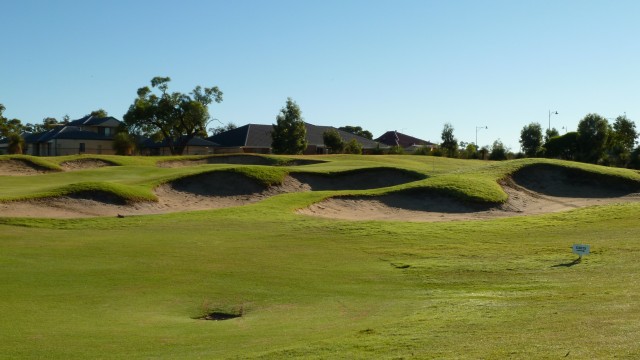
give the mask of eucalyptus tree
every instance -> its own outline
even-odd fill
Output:
[[[276,124],[273,124],[272,135],[272,148],[274,153],[279,154],[301,154],[307,148],[306,129],[302,113],[298,105],[290,98],[288,98],[285,107],[282,108],[276,118]]]
[[[138,89],[137,97],[129,108],[123,119],[128,131],[133,134],[139,134],[165,140],[172,155],[181,155],[189,141],[199,134],[206,133],[206,128],[210,118],[208,107],[212,102],[221,103],[223,94],[217,86],[206,88],[197,85],[192,92],[188,94],[168,91],[168,83],[172,80],[168,77],[154,77],[151,81],[151,88],[146,86]]]

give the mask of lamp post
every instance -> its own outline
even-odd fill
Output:
[[[551,128],[550,123],[550,119],[552,114],[557,115],[558,113],[557,111],[553,111],[553,113],[550,109],[549,112],[549,116],[548,121],[549,119],[548,126],[548,130],[549,132]]]
[[[476,150],[477,152],[479,148],[478,141],[478,137],[477,139],[478,134],[478,130],[484,129],[488,129],[488,126],[476,126],[476,130],[475,137],[476,135],[475,142]]]

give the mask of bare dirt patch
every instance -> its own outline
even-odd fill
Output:
[[[394,169],[378,169],[367,169],[329,175],[314,173],[291,173],[290,176],[303,184],[307,184],[311,190],[317,191],[326,190],[361,190],[388,187],[407,183],[426,178],[416,174],[405,171]]]
[[[9,160],[4,160],[0,161],[0,175],[22,176],[27,175],[35,175],[47,173],[52,172],[52,170],[39,166],[30,162],[16,159],[11,159]]]

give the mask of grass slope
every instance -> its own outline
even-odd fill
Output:
[[[640,289],[635,285],[640,268],[637,261],[639,204],[594,207],[543,216],[452,223],[354,222],[324,220],[295,215],[290,210],[334,193],[326,191],[281,195],[244,207],[168,215],[74,220],[0,219],[0,353],[7,358],[83,359],[88,358],[266,358],[326,358],[557,358],[567,356],[585,358],[640,357]],[[392,166],[429,175],[428,179],[397,187],[432,186],[470,194],[520,168],[539,161],[533,160],[500,163],[464,162],[435,159],[435,171],[426,157],[344,157],[308,167],[329,173],[363,167]],[[253,166],[204,165],[185,169],[164,169],[138,164],[76,172],[81,183],[101,177],[104,182],[148,189],[155,183],[177,176],[220,169],[235,169],[269,181],[277,180],[288,169]],[[58,186],[78,186],[70,179],[56,179],[61,173],[25,177],[33,190],[53,178]],[[593,252],[582,263],[570,266],[575,257],[569,250],[573,243],[590,243]],[[224,321],[196,320],[210,311],[241,312],[243,317]],[[18,188],[11,177],[1,177],[0,196]],[[621,175],[636,180],[638,175],[622,171]],[[606,174],[619,172],[597,168]]]

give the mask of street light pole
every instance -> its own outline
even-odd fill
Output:
[[[548,126],[548,130],[549,132],[551,128],[550,123],[550,119],[552,114],[558,115],[557,114],[559,113],[557,111],[553,111],[553,113],[550,109],[549,111]]]
[[[477,139],[478,134],[478,130],[481,129],[488,129],[488,126],[476,126],[476,130],[475,137],[476,135],[475,142],[476,150],[477,152],[479,148],[478,141],[478,137]]]

